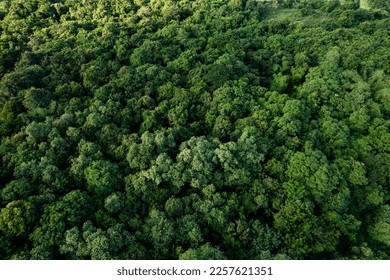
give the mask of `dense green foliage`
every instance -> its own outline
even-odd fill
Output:
[[[0,259],[390,259],[390,22],[388,5],[373,0],[370,9],[360,9],[358,1],[285,1],[228,0],[0,0]]]

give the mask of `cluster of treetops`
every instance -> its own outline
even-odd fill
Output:
[[[390,1],[347,1],[165,0],[0,0],[0,259],[390,259]]]

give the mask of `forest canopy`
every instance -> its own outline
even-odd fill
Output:
[[[0,259],[390,259],[390,1],[367,0],[293,1],[222,0],[0,0]]]

